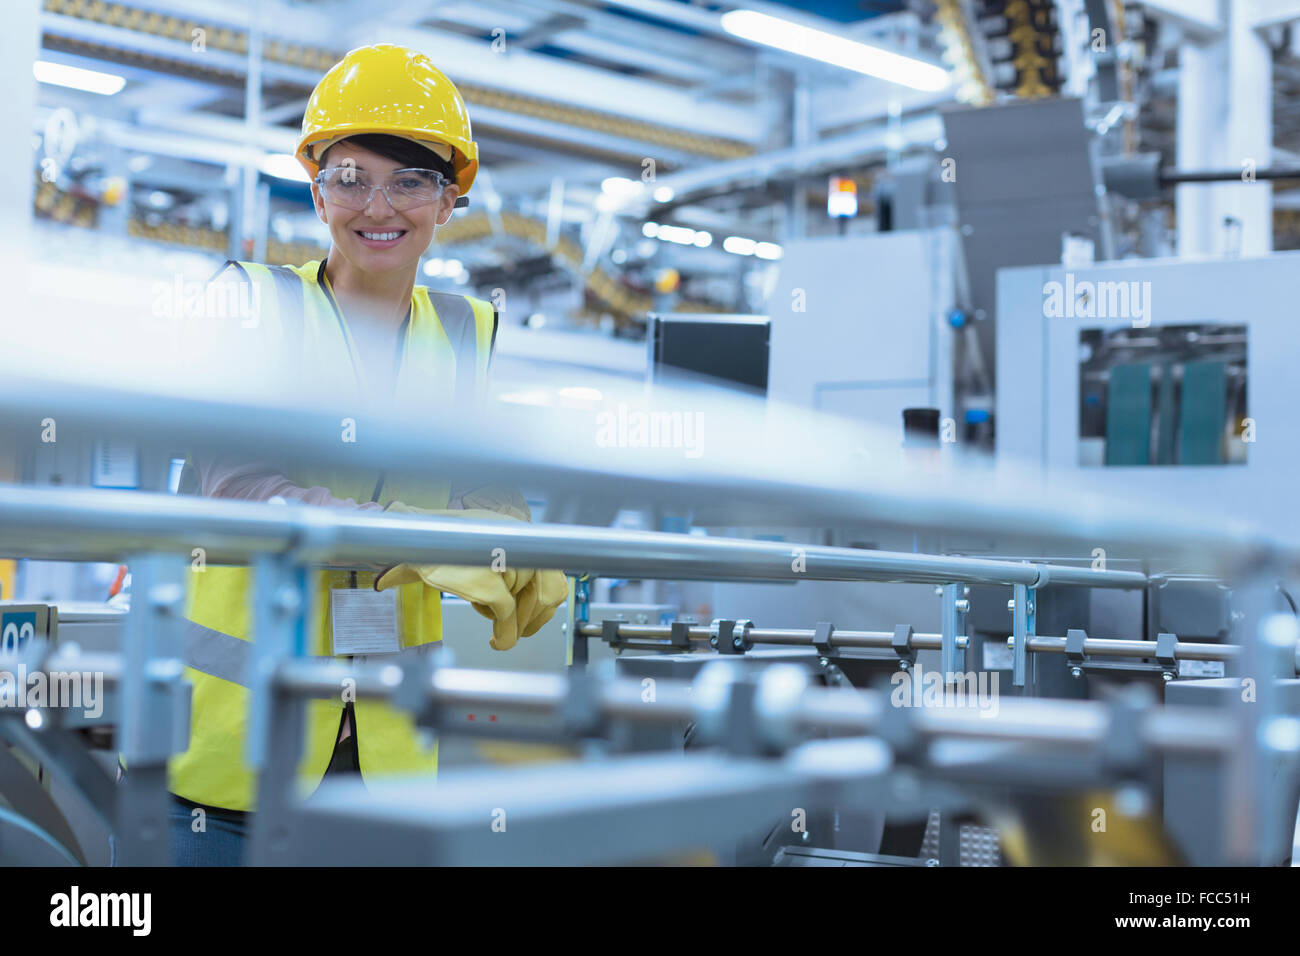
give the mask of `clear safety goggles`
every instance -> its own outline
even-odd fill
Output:
[[[435,170],[411,168],[396,170],[380,176],[351,166],[321,168],[315,180],[327,202],[355,210],[365,209],[369,204],[375,190],[381,190],[394,210],[401,211],[435,202],[441,198],[445,189],[452,182]]]

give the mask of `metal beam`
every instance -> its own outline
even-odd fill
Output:
[[[1144,10],[1160,19],[1172,22],[1184,29],[1190,36],[1201,39],[1209,39],[1223,34],[1226,29],[1226,25],[1221,17],[1219,0],[1143,0],[1142,6]]]
[[[1236,0],[1245,8],[1243,12],[1247,23],[1254,29],[1258,30],[1290,23],[1300,19],[1300,0]]]
[[[525,49],[534,49],[551,41],[559,34],[580,29],[585,26],[585,21],[581,18],[565,14],[557,14],[545,18],[531,25],[513,39],[514,44]]]
[[[527,51],[510,50],[494,55],[486,42],[410,28],[384,31],[386,39],[427,51],[453,80],[529,96],[545,96],[574,106],[700,134],[751,143],[756,135],[753,110],[732,105],[714,104],[704,107],[688,92],[663,84],[611,74],[607,71]]]
[[[897,132],[880,127],[847,136],[819,141],[807,146],[786,148],[739,159],[698,166],[682,172],[659,177],[657,185],[673,188],[676,203],[702,192],[768,181],[790,174],[807,177],[817,175],[831,168],[847,165],[880,155],[891,149],[903,150],[919,147],[929,147],[943,135],[943,124],[936,113],[905,121]],[[629,213],[644,200],[632,200],[623,208]]]

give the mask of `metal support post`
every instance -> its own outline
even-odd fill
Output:
[[[252,673],[247,675],[250,705],[246,762],[258,772],[257,812],[252,823],[251,858],[244,862],[254,865],[284,865],[290,862],[287,856],[288,813],[295,798],[295,779],[302,754],[307,700],[282,691],[276,685],[276,669],[283,659],[305,656],[307,611],[314,606],[313,584],[315,577],[296,554],[262,555],[255,564],[253,656],[251,662]],[[340,687],[340,700],[346,688]]]
[[[123,635],[123,669],[120,702],[119,750],[126,767],[117,798],[118,863],[124,866],[171,865],[170,810],[167,782],[167,762],[172,754],[188,748],[190,716],[190,685],[183,681],[178,626],[183,613],[185,562],[179,555],[147,554],[131,558],[133,599]]]
[[[571,668],[578,671],[585,670],[589,659],[588,638],[582,631],[584,625],[589,624],[590,608],[590,582],[589,577],[586,573],[572,577],[573,588],[569,605],[569,618],[568,623],[569,648],[568,663]]]
[[[1026,585],[1016,584],[1013,588],[1013,598],[1009,605],[1013,615],[1012,651],[1013,655],[1013,686],[1026,687],[1029,682],[1028,640],[1035,636],[1036,602],[1036,590]]]
[[[957,673],[965,671],[965,651],[967,640],[965,633],[965,620],[969,605],[966,595],[969,589],[963,583],[950,583],[942,587],[942,600],[941,617],[942,623],[941,668],[944,684],[955,683]]]
[[[1297,756],[1300,752],[1300,721],[1288,715],[1277,680],[1292,677],[1300,628],[1293,613],[1279,611],[1275,582],[1278,576],[1272,563],[1263,560],[1250,572],[1246,585],[1234,591],[1234,603],[1241,611],[1234,614],[1233,632],[1241,646],[1240,693],[1236,695],[1235,709],[1240,729],[1239,746],[1234,749],[1224,781],[1228,823],[1225,854],[1230,863],[1241,865],[1277,865],[1289,857],[1294,820],[1283,805],[1283,794],[1291,788],[1280,785],[1296,772]]]

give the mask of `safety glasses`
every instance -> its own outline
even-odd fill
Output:
[[[411,168],[395,170],[383,175],[372,174],[352,166],[322,168],[315,180],[327,202],[355,210],[365,209],[369,204],[375,190],[381,190],[394,210],[399,212],[438,201],[451,181],[435,170]]]

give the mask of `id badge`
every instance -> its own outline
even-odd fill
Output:
[[[399,633],[398,598],[397,589],[378,591],[371,589],[348,589],[340,588],[331,590],[331,628],[332,654],[340,655],[392,654],[400,651],[401,645]]]

